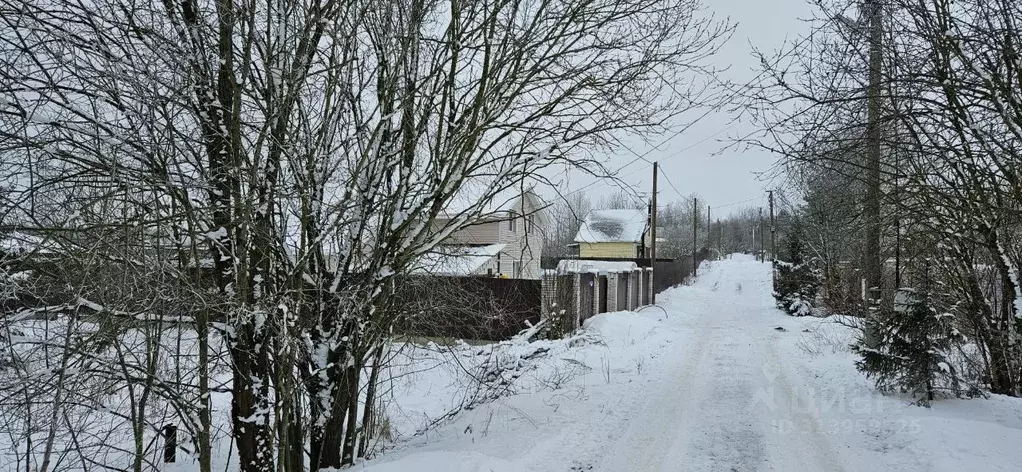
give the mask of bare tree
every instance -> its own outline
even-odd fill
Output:
[[[399,311],[393,305],[395,277],[452,234],[486,216],[489,200],[501,190],[539,182],[548,168],[567,165],[601,173],[590,152],[615,148],[623,135],[662,132],[680,113],[699,105],[709,92],[705,61],[732,30],[706,15],[697,0],[575,0],[557,3],[515,0],[477,2],[285,0],[147,2],[44,0],[1,2],[0,71],[2,177],[11,191],[4,197],[5,225],[59,241],[53,257],[74,261],[84,257],[112,269],[123,263],[142,270],[164,260],[176,287],[198,287],[204,298],[179,319],[196,331],[196,439],[199,470],[210,471],[212,353],[221,344],[229,353],[232,432],[242,471],[303,470],[305,444],[312,470],[352,464],[371,428],[359,424],[360,393],[366,385],[363,366],[377,364]],[[81,236],[99,228],[133,229],[147,241],[129,259],[105,246],[85,244]],[[445,209],[468,190],[472,204],[450,216]],[[139,370],[144,389],[156,386],[151,368]],[[144,312],[143,297],[123,303]],[[143,417],[147,410],[137,403],[131,411]],[[99,312],[122,311],[100,304]]]
[[[1014,2],[1000,1],[933,2],[887,1],[880,12],[886,33],[882,43],[880,136],[866,132],[867,71],[870,57],[860,22],[848,19],[854,2],[820,2],[813,34],[776,58],[763,58],[768,79],[752,90],[751,97],[769,134],[757,144],[777,152],[790,175],[807,182],[826,174],[832,180],[848,181],[850,191],[867,182],[866,147],[879,141],[883,154],[881,169],[882,206],[879,221],[857,221],[854,227],[881,226],[884,260],[894,260],[885,266],[886,288],[906,274],[910,283],[944,291],[935,301],[940,309],[958,316],[957,328],[981,341],[985,383],[995,392],[1019,396],[1022,355],[1019,343],[1019,261],[1020,197],[1017,166],[1020,140],[1017,106],[1022,100],[1017,84],[1018,25],[1022,12]],[[830,219],[858,213],[856,207],[831,202],[814,210]],[[858,238],[849,244],[856,248],[863,240]]]
[[[543,231],[544,242],[542,253],[545,256],[555,257],[569,255],[570,253],[568,246],[573,243],[580,227],[591,210],[593,205],[587,194],[580,192],[575,192],[557,200],[545,210],[547,226]]]

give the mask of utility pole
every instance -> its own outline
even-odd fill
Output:
[[[650,221],[651,240],[650,251],[651,283],[655,281],[656,273],[655,264],[656,266],[657,228],[657,195],[658,173],[658,162],[653,162],[652,197]],[[656,294],[655,289],[650,291],[650,298],[651,304],[655,305],[656,301]]]
[[[698,199],[694,197],[693,204],[693,244],[692,249],[693,271],[692,273],[694,277],[697,272],[697,265],[698,261],[697,256],[697,242],[698,220],[699,213],[698,206]]]
[[[772,282],[773,286],[776,286],[776,241],[775,234],[776,230],[775,226],[774,203],[774,190],[769,190],[770,227],[771,241],[771,251],[772,273]]]
[[[901,280],[901,246],[900,195],[899,183],[900,171],[896,152],[896,162],[895,179],[894,192],[896,200],[895,205],[896,209],[895,222],[896,235],[895,256],[895,289],[899,291],[902,287]]]
[[[882,9],[880,0],[866,0],[867,12],[869,23],[869,79],[867,95],[867,152],[866,199],[864,207],[864,219],[866,226],[864,264],[868,303],[870,305],[878,303],[881,297],[882,275],[882,264],[880,250],[880,166],[882,133],[880,125],[881,99],[883,26],[881,17]],[[875,347],[879,340],[875,327],[871,324],[873,313],[868,313],[865,334],[865,340],[868,347]]]
[[[712,233],[711,235],[712,225],[711,212],[711,208],[708,204],[707,209],[707,216],[706,220],[707,236],[707,248],[709,248],[711,244]]]
[[[900,153],[896,150],[894,153],[895,160],[894,193],[895,200],[894,204],[895,208],[895,228],[896,232],[895,251],[895,287],[896,293],[902,289],[901,278],[901,219],[900,214],[901,210],[900,191]]]
[[[758,258],[756,250],[756,225],[752,223],[752,231],[751,244],[753,255]]]
[[[723,259],[723,253],[722,255],[723,247],[722,243],[723,235],[723,228],[719,219],[717,220],[718,234],[718,251],[721,255],[721,259]]]
[[[760,258],[761,262],[765,263],[765,254],[766,256],[765,246],[763,226],[763,210],[761,206],[759,209],[759,216],[760,238]]]

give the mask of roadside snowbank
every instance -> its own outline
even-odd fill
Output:
[[[787,364],[789,377],[803,380],[797,391],[799,403],[822,419],[827,433],[846,446],[845,460],[858,465],[851,470],[879,470],[960,471],[965,470],[1016,471],[1022,458],[1017,444],[1022,444],[1022,399],[997,395],[974,399],[947,399],[934,401],[931,408],[918,407],[910,397],[897,395],[883,395],[876,391],[872,382],[854,368],[857,356],[847,347],[855,341],[855,330],[847,326],[849,320],[837,316],[823,319],[785,318],[778,324],[787,328],[792,342],[777,342],[776,347],[786,357],[799,360]]]
[[[494,457],[468,451],[451,452],[441,451],[431,451],[411,454],[398,461],[384,463],[371,467],[372,472],[407,472],[412,470],[423,471],[473,472],[514,472],[518,470],[513,463]]]
[[[395,448],[375,460],[358,465],[355,469],[382,472],[405,470],[436,471],[483,471],[571,469],[572,463],[562,464],[565,440],[573,446],[573,453],[597,454],[604,442],[599,439],[612,437],[614,426],[627,417],[637,384],[647,382],[663,364],[663,354],[680,335],[665,322],[664,313],[648,310],[642,313],[622,312],[600,314],[586,321],[584,331],[566,339],[525,342],[517,340],[483,346],[458,346],[447,352],[436,351],[439,360],[456,354],[459,364],[474,372],[487,365],[502,367],[501,378],[509,381],[502,395],[462,409],[440,399],[457,390],[462,403],[473,390],[468,382],[479,378],[470,376],[458,381],[459,374],[449,370],[450,362],[436,362],[436,366],[447,364],[448,368],[426,369],[391,398],[392,419],[401,414]],[[573,437],[580,424],[593,436]],[[588,427],[592,419],[605,417],[604,426]],[[423,423],[436,427],[424,430]],[[457,410],[455,415],[444,414]]]

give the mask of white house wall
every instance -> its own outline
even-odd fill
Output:
[[[511,231],[509,221],[500,222],[500,243],[506,244],[501,261],[501,272],[510,276],[529,279],[539,279],[541,273],[540,264],[542,245],[541,233],[539,229],[540,225],[536,202],[527,194],[515,207],[519,216],[515,224],[515,232]],[[522,270],[520,275],[512,274],[512,261],[521,261]],[[526,218],[520,215],[532,215],[533,224],[528,233],[526,233]]]
[[[480,223],[462,229],[454,233],[450,239],[456,244],[477,245],[484,245],[500,243],[500,228],[501,224],[506,224],[506,222],[499,222],[496,221],[492,222]],[[447,224],[445,221],[440,224]]]
[[[495,258],[489,261],[476,271],[475,275],[485,275],[489,272],[515,277],[531,279],[539,279],[541,274],[540,265],[542,243],[540,215],[538,213],[538,202],[528,193],[513,206],[518,216],[515,222],[515,231],[511,231],[509,220],[479,223],[455,232],[450,239],[450,243],[470,245],[506,244],[499,261]],[[522,270],[520,275],[512,274],[513,261],[521,262]],[[532,215],[533,225],[526,234],[526,218],[521,215]],[[446,225],[446,220],[437,221],[438,226]]]

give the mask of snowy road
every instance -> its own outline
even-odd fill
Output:
[[[719,470],[838,471],[842,469],[816,418],[796,399],[795,390],[778,364],[772,344],[776,338],[777,312],[770,303],[769,272],[751,258],[723,262],[711,268],[683,298],[668,296],[663,305],[668,313],[684,311],[698,314],[685,318],[688,342],[671,356],[677,361],[659,381],[645,390],[623,436],[610,446],[621,454],[608,454],[598,470],[616,471],[629,470],[662,471],[691,470]]]
[[[704,265],[694,285],[671,289],[658,296],[659,307],[596,316],[585,327],[599,342],[551,344],[552,351],[527,373],[539,389],[505,397],[461,414],[445,426],[413,438],[363,467],[373,472],[424,471],[477,472],[556,471],[570,472],[687,471],[959,471],[963,470],[1014,471],[1022,460],[1022,400],[997,396],[984,400],[944,400],[927,409],[914,406],[904,397],[880,395],[854,367],[855,355],[847,349],[855,333],[832,319],[791,318],[773,307],[769,266],[737,254],[731,259]],[[427,378],[413,382],[409,405],[448,397],[434,392],[450,382],[438,377],[424,394]]]

